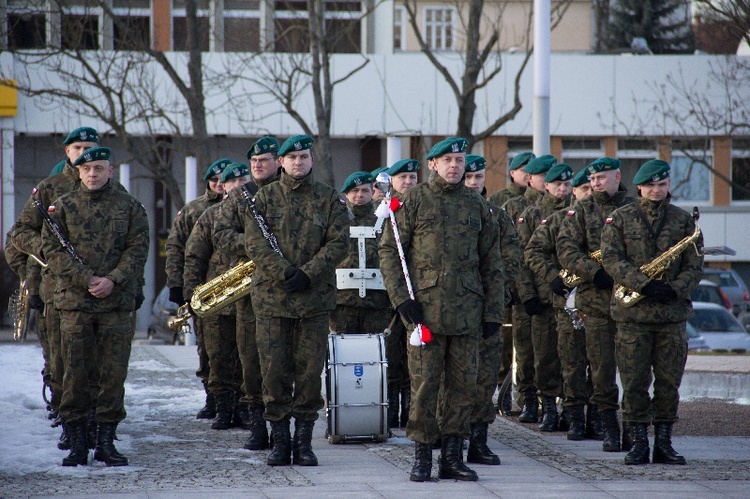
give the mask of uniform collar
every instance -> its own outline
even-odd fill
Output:
[[[93,191],[89,189],[86,185],[81,182],[80,189],[81,196],[86,200],[94,200],[98,199],[111,189],[112,181],[110,178],[107,183],[100,189]]]
[[[283,186],[290,190],[295,190],[306,185],[311,183],[312,179],[312,171],[307,175],[301,179],[296,179],[288,174],[282,170],[279,181]]]
[[[444,192],[448,192],[455,191],[459,189],[464,186],[463,180],[455,184],[450,184],[442,177],[433,170],[432,169],[428,180],[428,184],[435,190]]]

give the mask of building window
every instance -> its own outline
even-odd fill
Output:
[[[151,47],[151,38],[150,17],[146,16],[118,16],[113,23],[113,46],[114,50],[143,50]]]
[[[29,49],[37,49],[44,48],[46,43],[46,31],[45,16],[38,14],[8,14],[7,19],[8,47],[10,50]]]
[[[404,7],[394,7],[393,18],[393,46],[394,50],[404,50],[406,42],[405,27],[406,27],[405,18],[405,11]]]
[[[576,173],[595,160],[603,156],[604,152],[601,138],[564,138],[562,141],[562,154],[561,161],[570,165]]]
[[[744,202],[750,201],[750,139],[732,139],[731,166],[731,179],[733,183],[731,198],[733,202],[737,201]]]
[[[358,2],[345,0],[330,0],[323,3],[325,10],[325,36],[332,53],[361,53],[361,28],[362,4]],[[275,51],[280,52],[302,53],[309,51],[310,43],[310,38],[307,3],[299,1],[277,1],[275,15]]]
[[[62,48],[66,50],[97,50],[100,48],[99,41],[99,17],[94,15],[86,15],[64,14],[62,18],[61,33],[62,31]]]
[[[632,185],[633,178],[639,169],[645,162],[658,158],[658,144],[655,140],[651,140],[643,138],[624,138],[617,141],[617,157],[621,162],[621,181],[628,189],[630,195],[635,195],[635,189]]]
[[[187,40],[187,21],[185,16],[175,17],[173,19],[173,51],[188,51]],[[197,19],[197,29],[199,40],[199,47],[202,52],[207,52],[209,49],[210,24],[207,16],[200,15]]]
[[[425,7],[425,13],[424,36],[427,46],[432,50],[453,50],[454,46],[453,33],[453,21],[454,9],[450,8],[432,7]]]
[[[711,174],[707,167],[712,165],[710,141],[699,140],[695,141],[686,141],[674,140],[672,144],[672,150],[670,178],[671,178],[670,191],[675,202],[694,202],[711,203]]]

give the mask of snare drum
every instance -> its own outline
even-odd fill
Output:
[[[326,371],[326,396],[327,436],[330,443],[335,444],[353,441],[371,441],[384,442],[388,437],[387,414],[387,362],[385,352],[385,334],[330,334],[328,340],[328,359]]]

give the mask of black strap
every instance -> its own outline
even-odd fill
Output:
[[[644,223],[650,235],[653,247],[653,253],[654,255],[658,253],[657,240],[665,225],[667,218],[666,209],[660,217],[660,220],[656,231],[654,231],[646,215],[642,209],[640,202],[636,201],[635,204],[637,210],[640,217]]]

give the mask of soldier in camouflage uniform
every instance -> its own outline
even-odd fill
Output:
[[[620,160],[603,156],[587,166],[593,195],[577,202],[573,209],[568,211],[559,233],[557,242],[558,257],[563,267],[585,281],[577,287],[576,296],[577,308],[586,315],[586,350],[590,367],[593,390],[590,402],[598,406],[604,427],[604,439],[602,447],[605,452],[619,452],[621,448],[619,423],[617,419],[618,399],[618,388],[616,383],[615,340],[616,326],[610,315],[609,305],[613,289],[613,278],[589,255],[600,248],[601,231],[606,218],[612,211],[633,201],[620,181]]]
[[[227,199],[220,204],[214,225],[214,245],[221,251],[231,256],[231,266],[251,260],[245,249],[244,225],[246,221],[255,222],[245,197],[254,195],[259,188],[278,180],[278,152],[280,145],[276,138],[268,135],[257,140],[247,151],[252,179],[247,183],[229,192]],[[243,447],[250,450],[262,450],[268,448],[269,442],[267,426],[263,416],[264,408],[262,394],[262,377],[256,337],[256,319],[253,309],[251,294],[247,295],[236,302],[237,324],[236,340],[243,373],[243,395],[239,402],[247,405],[250,411],[250,433]]]
[[[525,171],[525,167],[527,163],[536,157],[532,152],[523,152],[514,156],[508,168],[510,180],[510,184],[503,189],[494,193],[488,197],[488,201],[495,206],[502,206],[510,199],[523,196],[528,186],[528,175]]]
[[[218,430],[227,430],[232,425],[246,429],[251,428],[250,413],[247,403],[239,403],[242,396],[243,377],[237,345],[236,309],[233,304],[202,320],[204,344],[209,363],[208,392],[212,394],[216,404],[216,417],[211,427]],[[222,202],[209,206],[199,218],[192,230],[185,245],[185,259],[183,279],[183,291],[186,301],[190,301],[197,286],[209,281],[227,271],[231,266],[231,255],[218,249],[215,245],[214,228]],[[250,181],[250,169],[245,163],[235,162],[225,167],[221,179],[224,190],[228,192]]]
[[[503,318],[504,291],[498,227],[486,202],[481,196],[463,184],[467,140],[460,138],[450,138],[435,144],[427,156],[432,171],[428,182],[415,187],[403,199],[403,207],[395,213],[401,238],[414,289],[415,299],[409,297],[393,230],[386,225],[379,250],[382,271],[391,302],[409,325],[423,324],[432,330],[432,341],[424,347],[409,345],[408,350],[412,389],[412,404],[406,431],[409,438],[415,441],[415,463],[410,476],[411,481],[429,481],[431,474],[432,443],[440,438],[443,445],[438,477],[475,481],[478,475],[463,463],[462,439],[469,436],[469,424],[475,400],[479,338],[487,339],[499,332]],[[443,388],[442,404],[438,408],[438,393]]]
[[[525,248],[525,264],[521,270],[516,286],[527,313],[531,316],[532,328],[532,343],[534,354],[535,383],[542,398],[543,416],[542,424],[538,427],[543,431],[569,430],[569,420],[565,411],[562,418],[558,416],[556,398],[562,395],[562,379],[559,355],[557,349],[557,321],[562,318],[560,309],[555,307],[553,287],[543,277],[532,270],[528,245],[535,230],[540,227],[551,214],[564,208],[570,204],[572,169],[569,165],[563,163],[557,164],[554,157],[546,155],[530,161],[526,168],[531,175],[530,185],[535,188],[540,179],[545,191],[540,202],[525,209],[517,221],[517,228],[522,244]],[[558,287],[555,291],[562,292]]]
[[[375,183],[373,185],[373,202],[377,204],[379,202],[385,197],[385,193],[379,189]],[[388,166],[383,166],[378,168],[377,168],[371,172],[374,179],[377,179],[377,175],[388,170]]]
[[[59,311],[65,373],[60,413],[71,439],[71,452],[63,461],[63,466],[87,465],[86,423],[91,407],[95,409],[97,428],[95,459],[104,462],[109,466],[123,466],[128,464],[127,458],[118,452],[113,443],[116,426],[126,415],[124,404],[124,384],[127,373],[132,337],[131,314],[135,309],[149,248],[149,226],[144,206],[125,192],[114,188],[110,180],[114,171],[109,161],[110,150],[104,146],[86,150],[72,165],[78,167],[81,183],[78,189],[58,198],[48,209],[77,252],[83,263],[76,261],[46,225],[43,234],[42,248],[49,267],[56,277],[54,304]],[[90,364],[97,364],[99,373],[99,393],[94,403],[89,391]]]
[[[336,291],[335,268],[345,256],[349,247],[349,218],[345,203],[336,190],[314,180],[311,174],[313,163],[312,151],[313,139],[301,134],[287,139],[278,151],[282,171],[280,180],[262,187],[255,196],[256,209],[265,219],[269,232],[275,236],[276,244],[272,245],[254,219],[245,221],[246,250],[257,264],[251,291],[256,318],[256,331],[263,383],[264,417],[272,423],[273,449],[266,462],[272,466],[290,464],[292,451],[294,464],[315,467],[319,462],[312,450],[311,441],[314,423],[324,403],[321,393],[321,374],[325,362],[330,313],[335,307]],[[295,419],[294,446],[290,446],[290,419],[293,415]]]
[[[670,203],[670,166],[662,160],[651,160],[642,165],[633,180],[639,191],[639,198],[635,203],[614,211],[606,221],[602,234],[602,255],[604,267],[617,283],[646,297],[628,308],[617,300],[612,300],[612,317],[617,323],[616,353],[623,389],[623,422],[630,426],[634,441],[633,449],[625,456],[625,464],[637,465],[649,463],[648,425],[653,422],[655,429],[653,463],[685,464],[685,458],[673,449],[671,443],[672,424],[678,419],[679,389],[687,356],[686,320],[692,316],[691,293],[702,277],[703,258],[696,251],[702,247],[702,236],[681,253],[659,279],[651,278],[640,271],[640,267],[651,262],[682,240],[694,235],[696,228],[693,218],[686,212]],[[653,398],[648,395],[653,380]]]
[[[173,224],[165,245],[166,257],[165,267],[170,301],[180,306],[186,303],[183,290],[183,276],[185,264],[185,244],[196,222],[202,213],[209,207],[221,201],[224,193],[221,183],[221,175],[225,167],[233,162],[227,158],[222,158],[211,164],[207,169],[203,177],[206,184],[206,189],[203,195],[189,202],[178,212]],[[208,391],[209,365],[208,357],[206,353],[203,335],[203,319],[196,318],[194,322],[199,363],[199,368],[195,375],[202,381],[206,395],[205,406],[195,415],[199,419],[213,419],[216,415],[216,406],[214,396]]]
[[[503,336],[498,333],[488,338],[480,340],[478,356],[477,381],[477,393],[474,407],[470,421],[470,429],[471,433],[467,455],[467,462],[491,465],[500,465],[500,458],[487,447],[487,436],[488,426],[496,419],[496,412],[492,400],[496,387],[504,350]],[[504,290],[509,290],[514,283],[519,270],[522,253],[518,235],[510,218],[504,210],[490,204],[491,209],[498,225],[498,229],[503,267]],[[485,183],[486,161],[481,155],[467,155],[466,162],[465,185],[482,196],[486,195]],[[504,301],[504,309],[509,305],[511,297],[506,291]],[[513,348],[509,342],[508,349]]]

